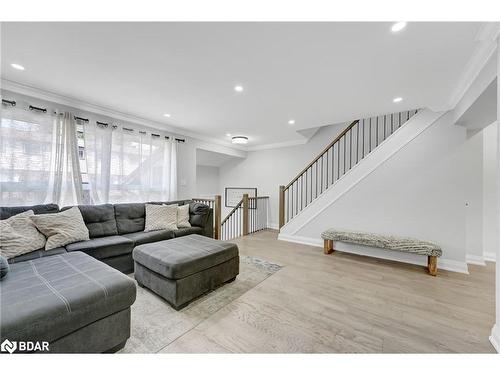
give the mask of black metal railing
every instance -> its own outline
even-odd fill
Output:
[[[268,228],[268,214],[269,198],[268,196],[256,197],[249,197],[246,194],[221,222],[221,240],[228,240],[260,231]]]
[[[262,197],[249,197],[249,233],[254,233],[263,230],[268,229],[268,216],[269,196],[264,196]]]
[[[280,197],[279,224],[280,228],[300,212],[327,189],[336,182],[412,117],[416,114],[418,110],[412,110],[352,121],[347,128],[343,131],[310,163],[286,186],[280,186]]]
[[[221,240],[228,240],[234,238],[239,237],[243,235],[243,198],[228,214],[221,222]]]

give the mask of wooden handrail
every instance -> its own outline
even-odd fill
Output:
[[[327,146],[325,148],[321,153],[302,170],[289,184],[285,186],[284,190],[286,190],[304,174],[312,165],[320,159],[323,155],[329,151],[331,147],[333,147],[335,143],[336,143],[349,131],[358,123],[359,123],[359,120],[355,120],[345,129]]]
[[[241,199],[235,207],[230,211],[226,217],[222,220],[221,225],[223,225],[236,210],[242,205],[243,201],[243,199]]]
[[[270,196],[266,196],[250,197],[249,195],[248,199],[268,199],[269,197]]]
[[[221,206],[221,195],[216,195],[214,201],[214,238],[220,240],[221,238]]]

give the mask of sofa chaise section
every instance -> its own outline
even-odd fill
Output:
[[[12,264],[9,273],[0,283],[1,307],[1,340],[8,339],[12,341],[49,341],[50,352],[104,352],[118,350],[130,336],[130,306],[134,303],[136,296],[136,288],[133,280],[120,272],[81,252],[73,252],[55,255],[18,263]]]

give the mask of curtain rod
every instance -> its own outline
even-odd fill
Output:
[[[30,105],[28,106],[29,110],[39,111],[45,113],[47,113],[47,108],[43,108]],[[17,104],[15,100],[12,100],[2,99],[2,104],[14,106]],[[74,115],[74,119],[78,121],[86,122],[90,122],[91,121],[87,118],[79,117]],[[109,124],[105,122],[96,121],[96,125],[106,127],[110,125]],[[175,138],[174,139],[174,140],[180,143],[185,143],[185,139]],[[123,130],[130,131],[134,132],[134,129],[130,128],[122,127]],[[151,133],[151,135],[156,137],[157,135],[158,137],[161,135],[157,134]],[[165,139],[170,139],[170,137],[165,135]],[[113,124],[113,128],[117,128],[117,126]],[[142,133],[146,133],[147,132],[141,131],[138,132]]]
[[[15,105],[16,107],[16,101],[12,101],[4,99],[2,99],[2,104],[10,105],[14,107]]]

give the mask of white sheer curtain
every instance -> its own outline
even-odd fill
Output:
[[[0,179],[1,205],[8,206],[39,204],[45,202],[49,192],[53,127],[53,120],[51,116],[30,112],[16,107],[8,108],[2,105],[0,135],[1,146],[0,151]]]
[[[1,114],[0,137],[1,141],[0,154],[0,188],[1,204],[7,206],[41,204],[39,203],[77,204],[81,196],[81,187],[76,144],[76,136],[73,118],[72,114],[56,115],[51,115],[35,111],[29,111],[19,108],[3,108]]]
[[[86,203],[98,204],[109,203],[110,177],[111,147],[112,132],[109,126],[98,125],[94,120],[83,125],[84,137],[84,151],[85,167],[83,175],[83,181],[88,185],[90,192],[90,201]]]
[[[118,202],[166,201],[176,199],[177,195],[177,145],[172,141],[164,137],[145,132],[119,127],[112,131],[109,202]]]
[[[78,148],[76,132],[76,124],[72,113],[66,112],[54,116],[53,123],[51,157],[50,179],[48,185],[48,195],[45,202],[55,202],[61,207],[78,204],[82,204],[82,181],[78,153]]]

